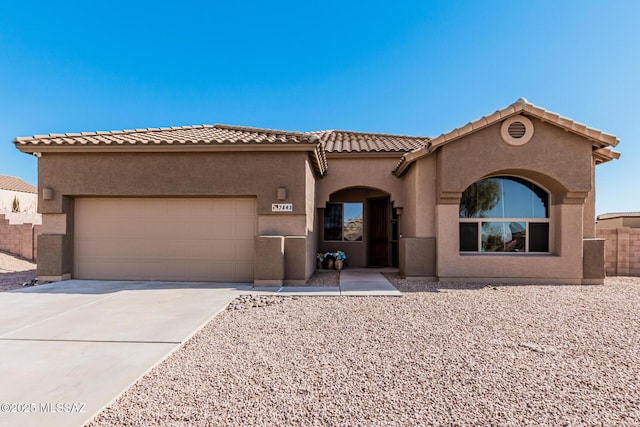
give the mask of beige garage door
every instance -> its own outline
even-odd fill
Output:
[[[197,281],[253,282],[254,237],[256,233],[257,223],[255,198],[196,198],[192,199],[174,198],[77,198],[75,204],[75,265],[74,277],[81,279]]]

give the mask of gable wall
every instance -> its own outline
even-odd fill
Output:
[[[438,150],[438,194],[449,193],[461,193],[472,183],[488,175],[503,171],[527,171],[531,180],[535,181],[553,192],[571,191],[576,192],[590,192],[592,185],[592,167],[591,144],[583,138],[531,117],[535,129],[532,139],[522,146],[512,146],[504,142],[500,135],[501,122],[445,145]]]
[[[532,119],[535,128],[533,138],[524,146],[512,146],[504,142],[500,135],[501,122],[441,147],[437,152],[437,203],[436,207],[437,227],[437,274],[441,280],[468,280],[489,278],[508,281],[581,283],[583,276],[583,234],[584,223],[593,201],[587,197],[592,188],[592,167],[591,144],[582,138],[540,121]],[[499,174],[520,176],[540,185],[551,192],[550,254],[459,254],[459,203],[462,192],[471,184],[484,177]]]

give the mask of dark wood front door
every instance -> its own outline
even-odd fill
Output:
[[[367,203],[368,207],[368,233],[367,237],[368,255],[368,265],[371,267],[387,267],[389,263],[389,196],[382,198],[376,198],[368,199]]]

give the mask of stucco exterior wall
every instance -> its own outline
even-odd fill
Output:
[[[368,263],[367,254],[368,235],[367,228],[369,220],[367,198],[386,196],[383,192],[367,188],[351,188],[338,192],[330,197],[330,202],[343,202],[347,203],[352,202],[363,202],[363,223],[364,227],[363,234],[363,239],[360,241],[325,241],[323,236],[324,226],[324,203],[319,210],[319,222],[320,226],[319,230],[320,234],[319,239],[318,249],[321,253],[343,251],[347,254],[347,259],[345,265],[351,267],[366,267]]]
[[[395,177],[392,171],[402,155],[397,153],[386,156],[358,156],[347,158],[339,156],[329,156],[329,170],[327,176],[320,180],[316,180],[316,193],[315,202],[318,209],[318,252],[335,252],[342,249],[347,255],[346,266],[353,267],[367,267],[367,234],[366,230],[368,218],[366,198],[389,195],[393,207],[402,207],[405,202],[405,194],[403,181]],[[339,241],[323,241],[323,220],[324,208],[327,202],[363,202],[363,222],[365,229],[362,241],[355,242]]]
[[[417,237],[421,238],[426,237],[431,238],[436,236],[436,220],[435,216],[436,194],[436,156],[430,156],[419,160],[412,167],[403,177],[404,195],[405,204],[400,220],[402,237]]]
[[[583,235],[585,199],[592,188],[592,168],[591,145],[588,141],[534,119],[535,132],[530,142],[521,146],[512,146],[501,140],[499,123],[441,147],[436,154],[438,184],[436,212],[437,236],[437,274],[440,280],[470,280],[477,279],[499,281],[532,282],[583,283]],[[514,175],[530,180],[551,192],[550,227],[550,254],[459,254],[459,205],[462,192],[470,185],[480,179],[492,175]]]
[[[352,157],[348,158],[328,156],[329,167],[327,175],[322,179],[317,181],[316,194],[316,207],[323,207],[329,200],[331,194],[349,187],[365,187],[380,190],[390,195],[394,207],[404,207],[404,194],[402,181],[394,176],[392,172],[401,157],[401,154],[392,154],[388,157]]]
[[[519,176],[529,179],[552,193],[552,204],[561,203],[568,198],[577,198],[577,203],[584,204],[584,199],[592,188],[592,165],[591,144],[583,138],[532,118],[535,128],[534,135],[528,143],[520,146],[512,146],[502,140],[500,134],[500,122],[443,146],[437,153],[438,194],[438,203],[443,203],[443,199],[450,198],[456,204],[462,192],[470,185],[485,176],[501,174]]]
[[[598,230],[603,229],[613,229],[623,227],[623,218],[621,217],[616,217],[618,218],[602,219],[597,221],[596,227]]]
[[[306,187],[315,181],[306,152],[253,152],[144,153],[44,153],[39,160],[39,188],[53,188],[54,200],[40,200],[40,207],[45,223],[48,215],[66,214],[67,227],[62,234],[59,229],[46,229],[40,239],[47,248],[43,255],[42,266],[38,265],[38,276],[62,279],[72,271],[73,259],[73,198],[82,196],[103,197],[212,197],[253,196],[257,197],[258,235],[301,236],[307,237],[314,218],[307,218],[308,213],[314,211],[308,204],[313,198],[313,190]],[[302,260],[304,272],[310,276],[315,253],[310,243]],[[293,212],[273,213],[271,209],[272,203],[293,203]],[[277,200],[277,189],[281,187],[287,188],[287,198],[283,201]]]
[[[597,225],[597,229],[612,229],[624,227],[636,228],[640,228],[640,215],[635,217],[620,217],[605,219],[598,220]]]

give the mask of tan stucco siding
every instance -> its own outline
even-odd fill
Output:
[[[494,125],[448,144],[440,148],[437,153],[438,167],[438,190],[439,202],[452,195],[458,195],[474,182],[491,174],[511,174],[530,179],[553,193],[557,193],[559,197],[552,198],[552,203],[558,202],[562,199],[561,193],[574,192],[588,193],[592,188],[592,165],[591,144],[585,139],[533,118],[535,128],[534,135],[528,143],[520,146],[513,146],[504,142],[500,135],[500,123]]]
[[[61,227],[57,227],[39,237],[39,241],[45,249],[38,261],[38,275],[51,278],[62,277],[72,272],[74,261],[74,198],[82,197],[256,197],[258,224],[257,234],[293,235],[306,236],[308,231],[308,195],[305,187],[308,183],[308,152],[255,152],[139,153],[45,153],[39,160],[39,188],[52,188],[54,195],[54,200],[40,200],[40,209],[43,214],[66,214],[66,233],[60,233]],[[287,199],[283,202],[293,204],[293,213],[272,213],[271,204],[281,202],[277,200],[277,190],[280,186],[287,188]]]
[[[437,276],[445,280],[460,278],[475,279],[489,278],[522,281],[544,281],[581,283],[582,276],[583,229],[590,226],[587,218],[592,215],[594,196],[588,194],[593,190],[591,144],[584,139],[534,119],[535,132],[530,142],[521,146],[514,146],[504,143],[500,136],[500,123],[482,130],[440,148],[437,153],[438,198],[436,207],[437,241]],[[540,185],[551,193],[549,244],[551,254],[459,254],[459,203],[462,192],[475,181],[491,175],[512,175],[522,177]],[[426,215],[416,217],[418,222]]]
[[[305,192],[305,163],[308,156],[307,152],[293,153],[253,152],[211,152],[179,153],[82,153],[67,154],[45,153],[39,161],[39,186],[54,189],[55,200],[40,200],[41,213],[61,213],[62,196],[236,196],[257,196],[257,214],[271,214],[271,204],[277,202],[277,188],[283,186],[287,188],[287,202],[294,205],[293,214],[306,215]]]
[[[316,194],[316,207],[323,207],[329,199],[331,194],[349,187],[366,187],[381,190],[389,194],[392,202],[396,207],[404,205],[403,194],[403,182],[394,176],[392,172],[401,155],[395,157],[389,157],[377,158],[373,157],[355,158],[342,158],[338,157],[329,159],[329,169],[327,175],[322,179],[317,181]]]
[[[557,205],[552,208],[552,229],[550,235],[551,254],[459,254],[458,207],[455,205],[442,204],[437,207],[438,218],[437,261],[437,275],[442,280],[471,278],[484,279],[491,278],[522,282],[531,281],[537,282],[544,281],[580,284],[582,279],[582,248],[581,225],[582,211],[582,205]]]

